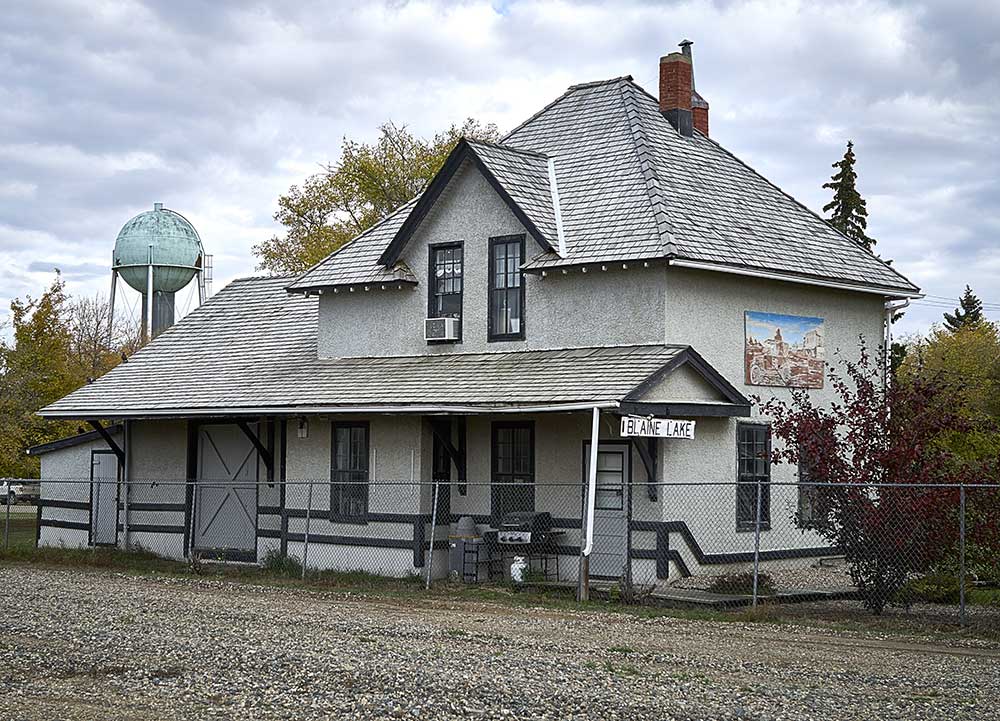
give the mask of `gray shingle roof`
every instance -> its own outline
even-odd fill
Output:
[[[379,223],[350,241],[297,278],[289,287],[300,291],[326,287],[359,284],[400,283],[416,283],[417,279],[405,263],[399,262],[388,268],[378,263],[378,258],[407,217],[409,211],[417,201],[413,199],[396,210]]]
[[[554,216],[547,173],[547,158],[553,158],[557,171],[566,253],[544,252],[525,264],[527,270],[590,263],[668,258],[852,284],[912,293],[918,288],[891,267],[830,227],[825,221],[748,167],[716,142],[696,132],[690,139],[678,135],[658,110],[658,101],[627,77],[575,86],[503,138],[501,146],[469,142],[509,195],[556,249]],[[408,211],[404,208],[376,230],[369,231],[360,247],[346,246],[293,283],[293,289],[381,278],[374,246],[387,247]]]
[[[548,170],[548,158],[543,154],[476,141],[468,140],[469,145],[488,169],[507,191],[513,200],[531,220],[552,247],[558,247],[556,223]]]
[[[317,298],[285,293],[288,277],[237,280],[129,359],[101,378],[43,409],[40,415],[86,418],[136,417],[146,415],[282,412],[361,407],[440,406],[503,408],[557,404],[617,402],[687,347],[655,345],[473,354],[453,354],[368,358],[317,359]]]

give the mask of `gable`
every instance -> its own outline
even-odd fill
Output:
[[[683,364],[634,396],[632,400],[650,403],[725,403],[730,401],[719,389],[711,384],[689,364]]]
[[[429,213],[435,212],[442,194],[451,187],[451,182],[457,172],[471,165],[478,170],[526,231],[537,243],[543,251],[554,251],[559,244],[558,214],[553,200],[549,162],[542,154],[472,141],[463,138],[452,151],[441,168],[420,196],[379,258],[381,264],[390,266],[396,262]]]
[[[428,247],[442,243],[462,243],[464,251],[464,269],[466,284],[471,290],[481,270],[484,287],[488,256],[488,241],[491,236],[527,234],[526,229],[475,164],[466,161],[458,168],[412,235],[397,259],[412,269],[418,279],[423,282],[428,271]]]

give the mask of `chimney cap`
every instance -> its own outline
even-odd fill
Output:
[[[680,52],[675,51],[661,57],[659,62],[662,64],[670,62],[675,62],[682,61],[690,63],[692,62],[691,57]]]
[[[155,202],[154,205],[154,211],[159,211],[163,209],[163,203],[159,202]]]

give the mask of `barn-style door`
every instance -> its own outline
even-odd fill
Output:
[[[201,556],[246,561],[256,560],[258,453],[245,433],[235,424],[200,426],[198,437],[198,465],[197,482],[194,495],[194,548]]]

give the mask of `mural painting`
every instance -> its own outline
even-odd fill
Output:
[[[745,311],[745,381],[748,385],[822,389],[824,382],[825,355],[824,338],[824,322],[823,318],[787,315],[762,312]]]

